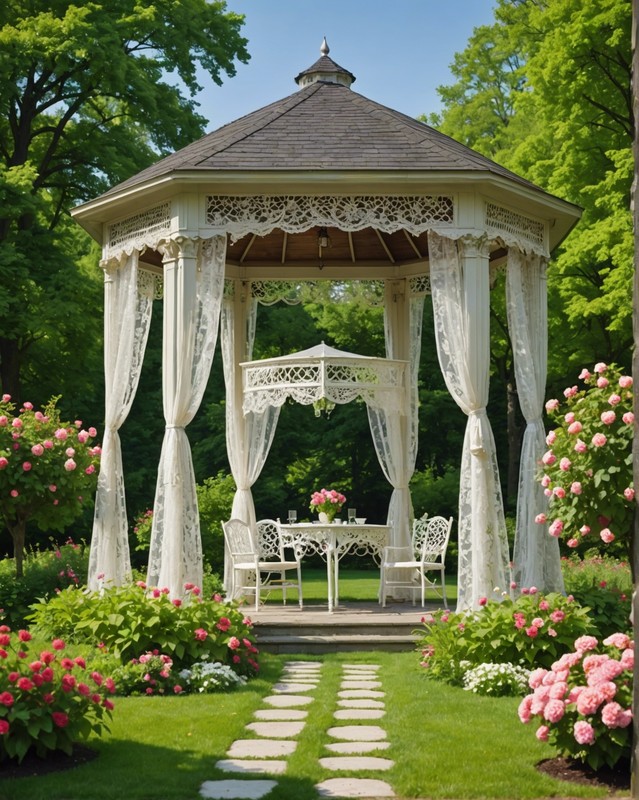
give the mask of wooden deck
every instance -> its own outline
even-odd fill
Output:
[[[410,603],[388,603],[385,609],[375,601],[342,602],[334,611],[329,613],[327,605],[306,605],[301,610],[295,603],[263,605],[257,613],[246,607],[246,613],[253,621],[258,647],[263,651],[286,653],[317,653],[343,651],[397,650],[410,650],[416,647],[415,629],[419,628],[423,614],[441,607],[438,603],[427,603],[423,609]]]

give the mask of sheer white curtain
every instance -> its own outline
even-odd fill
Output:
[[[513,348],[517,390],[521,409],[527,424],[524,434],[521,453],[517,510],[517,524],[513,559],[514,579],[519,587],[536,587],[545,591],[564,591],[558,540],[548,534],[547,526],[535,523],[535,516],[547,510],[547,500],[536,476],[539,462],[545,450],[545,433],[542,417],[547,368],[547,289],[544,259],[538,255],[525,255],[515,248],[510,248],[508,254],[506,289],[508,321]]]
[[[237,305],[234,298],[225,298],[222,309],[221,330],[221,340],[226,390],[226,423],[227,453],[231,470],[236,486],[236,490],[230,517],[241,519],[255,529],[256,517],[251,488],[261,473],[273,440],[279,417],[280,407],[267,407],[263,413],[243,413],[242,373],[239,365],[241,360],[251,360],[254,340],[257,300],[245,298],[236,317]],[[225,561],[225,586],[229,585],[229,562],[227,557]]]
[[[507,539],[493,434],[486,412],[489,384],[489,349],[490,345],[488,252],[482,250],[482,242],[468,239],[456,242],[429,231],[429,253],[431,286],[438,357],[447,387],[457,404],[468,417],[463,447],[460,481],[458,532],[459,548],[458,589],[458,611],[477,607],[479,598],[492,595],[495,586],[507,591],[510,581]]]
[[[167,243],[164,248],[165,281],[164,287],[163,388],[164,415],[166,424],[158,474],[147,578],[148,586],[167,587],[174,598],[182,597],[185,581],[202,585],[202,556],[198,509],[190,447],[185,429],[198,410],[209,375],[217,339],[224,281],[226,237],[222,235],[202,242],[191,240]]]
[[[150,326],[154,288],[154,281],[139,282],[138,252],[134,251],[130,256],[123,255],[119,264],[108,264],[105,270],[104,354],[105,390],[105,426],[99,475],[98,479],[88,572],[88,587],[95,591],[103,582],[119,586],[131,579],[127,515],[119,430],[129,413],[137,388]]]
[[[409,341],[408,345],[409,363],[406,378],[407,401],[402,416],[398,412],[367,406],[370,429],[378,459],[386,478],[394,488],[389,505],[387,523],[392,524],[391,545],[396,546],[410,546],[413,508],[409,485],[415,467],[418,438],[418,376],[420,357],[424,297],[415,295],[408,300],[409,325],[408,330]],[[388,358],[401,359],[405,353],[400,344],[400,320],[392,320],[393,307],[385,304],[385,324],[386,354]]]

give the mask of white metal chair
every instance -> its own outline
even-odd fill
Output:
[[[255,611],[259,610],[261,590],[269,588],[298,588],[299,607],[302,608],[301,566],[298,560],[284,560],[282,548],[277,546],[274,553],[267,543],[272,537],[264,535],[261,546],[248,525],[243,521],[236,518],[222,523],[225,540],[231,561],[231,580],[230,597],[235,598],[243,594],[255,594]],[[297,570],[297,580],[286,580],[286,571]],[[279,541],[279,526],[275,522],[277,538]],[[275,573],[278,577],[272,577]]]
[[[399,588],[411,590],[415,606],[415,593],[421,589],[421,606],[424,608],[426,588],[436,588],[437,582],[428,578],[426,572],[440,572],[441,590],[444,607],[448,608],[445,587],[445,559],[453,518],[447,519],[441,516],[436,516],[429,519],[425,516],[413,522],[412,547],[385,547],[381,567],[381,596],[382,606],[386,606],[386,599],[389,589]],[[389,574],[389,570],[397,571]]]

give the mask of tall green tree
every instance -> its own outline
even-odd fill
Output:
[[[76,335],[79,316],[72,311],[74,300],[81,301],[74,254],[68,244],[67,211],[72,204],[92,197],[144,167],[159,157],[191,142],[203,133],[206,120],[198,114],[191,96],[199,90],[196,68],[204,68],[217,83],[235,74],[235,60],[247,62],[246,40],[239,35],[244,17],[227,11],[225,1],[163,0],[141,4],[133,0],[104,0],[76,5],[68,0],[8,0],[0,5],[0,285],[0,388],[19,400],[22,379],[37,351],[45,351],[53,330],[64,346],[57,349],[79,364],[93,337]]]

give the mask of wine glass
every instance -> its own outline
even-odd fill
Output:
[[[356,509],[354,508],[349,508],[348,511],[348,524],[356,524]]]
[[[297,521],[297,514],[296,510],[289,510],[288,513],[288,523],[291,524],[295,524]]]

